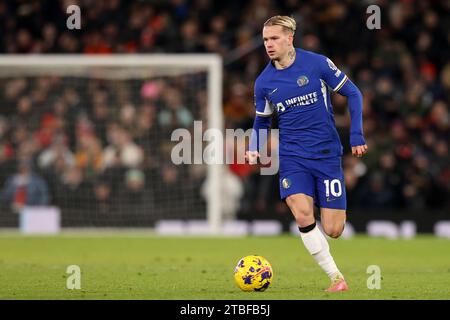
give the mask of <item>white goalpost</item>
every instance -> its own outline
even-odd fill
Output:
[[[8,106],[0,115],[9,122],[12,137],[24,131],[27,138],[15,144],[15,163],[27,152],[26,143],[35,146],[32,156],[35,161],[37,173],[47,181],[50,198],[48,205],[62,206],[62,227],[153,227],[156,221],[166,219],[188,219],[207,220],[211,234],[220,234],[222,221],[221,187],[222,165],[188,165],[174,166],[168,157],[171,142],[170,131],[180,126],[192,130],[193,121],[201,120],[205,128],[224,131],[222,104],[222,57],[214,54],[160,54],[126,55],[117,54],[105,56],[65,55],[4,55],[0,57],[0,89],[3,95],[2,102]],[[12,204],[4,202],[0,217],[0,228],[14,225],[14,213],[8,212]],[[207,178],[209,182],[207,199],[199,196],[201,184]],[[4,187],[7,181],[16,171],[13,165],[10,172],[0,177]],[[114,159],[122,157],[131,163],[117,167]],[[114,150],[109,167],[106,148]],[[67,150],[55,145],[62,140],[66,141]],[[114,181],[116,188],[108,188],[104,181]],[[60,165],[59,161],[63,154],[67,163]],[[129,141],[122,151],[121,141]],[[143,133],[147,125],[152,132]],[[89,189],[78,190],[80,185]],[[47,134],[53,138],[50,143]],[[70,168],[79,166],[72,172]]]

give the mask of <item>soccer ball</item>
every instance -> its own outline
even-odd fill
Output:
[[[244,257],[240,259],[234,270],[234,278],[236,283],[241,290],[246,291],[263,291],[267,289],[271,283],[273,279],[273,272],[272,268],[270,264],[264,257],[256,255],[250,255]]]

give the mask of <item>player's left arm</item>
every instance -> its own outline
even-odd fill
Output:
[[[348,98],[348,103],[351,121],[350,134],[350,143],[352,150],[352,154],[358,157],[360,157],[367,152],[368,148],[364,138],[363,132],[362,117],[362,95],[360,91],[354,83],[349,79],[348,79],[338,91],[338,93]]]
[[[321,68],[321,77],[333,91],[338,93],[348,98],[348,102],[351,121],[350,134],[350,143],[352,150],[352,154],[358,157],[360,157],[367,152],[368,148],[364,138],[362,120],[362,96],[361,92],[353,82],[340,70],[339,70],[329,58],[322,56],[319,64]]]

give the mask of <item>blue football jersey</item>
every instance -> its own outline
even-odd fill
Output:
[[[295,62],[287,68],[279,70],[270,62],[256,80],[254,89],[256,112],[257,116],[270,116],[277,111],[279,126],[279,153],[280,157],[291,156],[296,156],[313,159],[341,156],[344,151],[335,125],[333,109],[331,104],[330,93],[338,91],[347,81],[347,76],[335,66],[333,62],[325,56],[297,48]]]

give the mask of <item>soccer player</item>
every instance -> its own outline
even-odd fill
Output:
[[[256,112],[250,146],[245,156],[251,165],[257,163],[260,148],[265,142],[259,131],[267,132],[271,124],[272,113],[277,112],[279,127],[279,169],[280,195],[290,209],[299,227],[301,238],[306,248],[331,280],[331,285],[326,292],[348,291],[348,286],[342,274],[334,261],[326,238],[316,225],[314,214],[314,204],[320,208],[321,222],[324,231],[330,238],[337,238],[343,233],[346,217],[346,195],[343,172],[341,161],[343,150],[335,125],[333,110],[330,99],[330,92],[336,92],[347,97],[351,119],[350,142],[353,156],[361,157],[368,149],[363,136],[362,123],[362,96],[359,90],[342,71],[337,68],[331,60],[322,55],[294,47],[293,42],[296,25],[295,20],[287,16],[275,16],[265,21],[262,33],[265,48],[270,60],[266,67],[255,81],[254,89]]]

